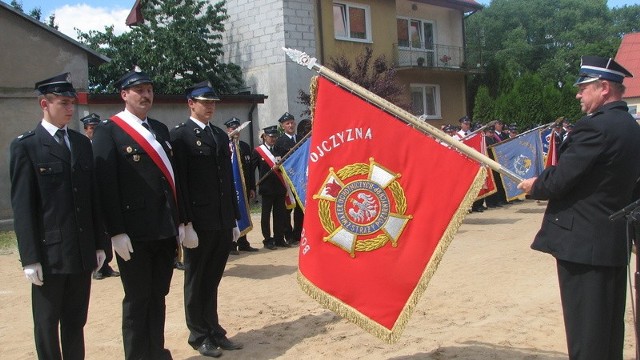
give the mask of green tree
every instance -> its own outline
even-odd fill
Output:
[[[493,120],[494,116],[494,108],[495,106],[494,101],[490,96],[488,87],[483,85],[477,91],[474,103],[473,117],[474,121],[484,123]]]
[[[410,104],[409,100],[404,92],[402,85],[396,80],[396,72],[391,63],[387,60],[385,56],[381,55],[373,60],[373,50],[369,47],[365,47],[362,53],[358,54],[353,63],[344,55],[330,58],[327,65],[330,69],[401,108],[410,110]],[[309,106],[310,102],[310,96],[304,90],[299,90],[298,95],[298,103]],[[302,116],[309,115],[309,111],[304,111]]]
[[[42,9],[39,7],[35,7],[27,14],[39,21],[41,21],[42,13]],[[12,0],[10,5],[20,12],[24,12],[24,9],[22,3],[16,0]],[[55,23],[55,14],[51,14],[48,19],[48,22],[45,24],[57,30],[58,26]]]
[[[559,116],[576,118],[580,115],[574,89],[571,85],[575,80],[582,55],[614,56],[624,33],[637,31],[640,26],[640,6],[628,6],[617,9],[608,9],[606,0],[494,0],[484,10],[468,18],[465,23],[465,34],[467,41],[467,61],[471,64],[481,64],[485,74],[471,76],[468,86],[471,100],[482,86],[487,86],[489,95],[495,100],[496,110],[508,122],[516,121],[524,127],[553,120]],[[528,94],[519,96],[513,92],[516,88]],[[538,92],[529,92],[534,87]]]
[[[153,78],[155,92],[167,94],[182,94],[185,88],[198,81],[209,80],[220,93],[232,93],[243,87],[241,69],[236,65],[221,62],[223,55],[221,40],[224,29],[224,21],[228,19],[224,0],[211,5],[205,0],[149,0],[142,2],[142,12],[145,22],[120,35],[114,34],[113,27],[105,27],[104,32],[92,31],[85,33],[78,31],[79,40],[99,52],[109,57],[112,61],[95,68],[90,68],[89,79],[93,92],[117,92],[112,83],[136,64]]]

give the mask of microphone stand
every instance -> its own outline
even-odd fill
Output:
[[[638,253],[638,243],[640,240],[640,198],[634,202],[626,206],[622,209],[616,212],[608,218],[613,221],[625,216],[627,229],[627,240],[629,245],[627,249],[631,248],[631,243],[636,244],[636,269],[634,274],[635,296],[632,302],[632,311],[633,315],[636,344],[636,360],[640,360],[640,325],[637,310],[640,305],[640,294],[639,290],[640,284],[640,257]],[[631,279],[628,280],[631,284]]]

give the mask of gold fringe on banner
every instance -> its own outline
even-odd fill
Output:
[[[317,287],[298,270],[297,277],[299,285],[304,292],[323,306],[362,328],[366,331],[388,343],[393,343],[397,342],[417,304],[434,274],[444,254],[454,237],[482,187],[487,175],[485,167],[481,166],[472,184],[466,194],[460,206],[453,216],[414,290],[391,330],[375,322],[344,302]]]
[[[316,101],[317,96],[318,80],[318,75],[316,75],[311,78],[310,83],[310,104],[309,108],[312,119],[315,113]]]

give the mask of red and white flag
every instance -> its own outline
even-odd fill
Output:
[[[487,155],[487,149],[485,135],[481,133],[477,133],[470,136],[463,138],[462,142],[485,155]],[[489,196],[497,192],[493,172],[486,166],[487,174],[485,182],[477,196],[477,200],[479,200]]]
[[[556,132],[552,129],[549,141],[549,145],[544,167],[547,168],[551,166],[555,166],[557,163],[557,151],[555,143],[556,143],[555,136],[556,138]]]
[[[316,89],[312,141],[310,145],[306,209],[303,235],[300,248],[298,281],[304,291],[323,305],[387,342],[397,341],[414,308],[436,269],[440,260],[484,182],[485,170],[481,165],[435,140],[324,78],[319,76]]]

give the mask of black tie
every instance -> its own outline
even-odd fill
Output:
[[[215,137],[214,137],[212,129],[210,125],[205,125],[205,131],[210,137],[214,142],[215,144]]]
[[[58,129],[55,134],[55,138],[57,142],[61,145],[63,145],[68,151],[69,149],[69,148],[65,140],[66,132],[66,130],[62,129]]]
[[[292,137],[293,142],[295,143],[296,141],[296,137],[294,134]]]
[[[151,129],[148,123],[145,121],[146,122],[142,122],[142,126],[150,132],[154,137],[155,139],[155,134]]]

